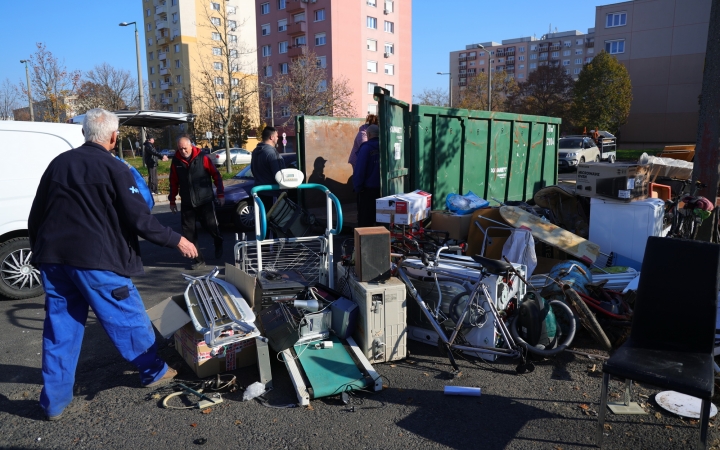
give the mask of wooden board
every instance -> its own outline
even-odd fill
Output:
[[[526,227],[530,230],[534,238],[550,245],[558,248],[572,256],[578,258],[588,264],[594,263],[598,256],[601,248],[596,244],[580,237],[564,229],[543,220],[517,207],[504,206],[500,208],[500,214],[504,220],[515,228]]]

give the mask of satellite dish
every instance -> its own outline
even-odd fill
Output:
[[[303,182],[304,178],[304,174],[300,170],[296,169],[288,168],[290,169],[283,169],[277,172],[274,178],[281,188],[287,189],[296,188]]]

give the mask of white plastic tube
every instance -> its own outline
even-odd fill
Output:
[[[445,386],[444,391],[445,395],[455,395],[470,396],[474,396],[478,397],[481,396],[481,388],[470,387],[452,386]]]

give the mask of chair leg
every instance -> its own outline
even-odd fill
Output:
[[[603,436],[604,428],[605,416],[607,408],[607,404],[608,386],[610,378],[610,373],[604,373],[603,376],[601,391],[600,408],[598,412],[598,424],[596,434],[596,444],[598,447],[602,447]]]
[[[632,380],[628,378],[625,381],[624,403],[625,407],[630,405],[631,392],[631,388]]]
[[[701,411],[700,434],[700,438],[697,448],[703,450],[707,449],[707,439],[709,419],[711,407],[711,401],[708,399],[702,399]]]

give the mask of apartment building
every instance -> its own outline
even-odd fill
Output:
[[[711,0],[636,0],[596,7],[595,26],[595,39],[599,45],[625,65],[631,77],[633,90],[633,100],[627,124],[621,128],[621,141],[627,143],[643,143],[661,145],[671,143],[695,143],[699,113],[699,99],[702,89],[703,70],[709,25]]]
[[[291,60],[309,51],[317,56],[319,65],[326,68],[328,80],[345,77],[353,91],[352,99],[358,118],[377,111],[377,104],[372,95],[375,86],[381,86],[389,90],[394,97],[410,102],[412,98],[411,71],[411,26],[412,0],[255,0],[257,23],[258,65],[261,82],[272,84],[278,75],[287,73]],[[274,109],[276,125],[283,123],[289,118],[290,113],[287,107],[279,104],[270,109],[270,98],[268,93],[260,99],[268,104],[262,110],[267,111],[265,120],[270,123],[270,110]],[[287,135],[294,136],[293,127],[286,127]]]
[[[453,92],[460,92],[465,89],[472,78],[489,70],[494,75],[512,76],[519,82],[525,81],[529,73],[541,66],[561,66],[576,80],[583,65],[591,61],[595,54],[594,29],[589,29],[587,34],[577,30],[549,33],[538,38],[531,36],[503,40],[499,43],[493,41],[467,45],[465,50],[450,52],[450,70],[453,86]],[[457,100],[459,94],[453,94]]]
[[[224,66],[229,59],[224,57],[227,51],[236,56],[233,60],[233,73],[253,76],[256,84],[256,54],[255,13],[253,0],[141,0],[143,11],[143,28],[145,33],[147,76],[150,97],[146,106],[179,112],[188,111],[188,96],[199,96],[209,92],[207,77],[198,76],[210,67],[217,70],[217,77],[211,82],[219,85],[233,82],[238,79],[226,80]],[[252,110],[257,112],[257,97]]]

